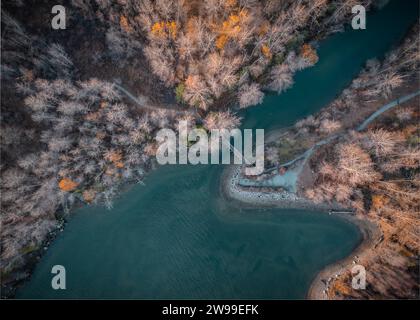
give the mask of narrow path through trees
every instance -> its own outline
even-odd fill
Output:
[[[341,137],[349,133],[346,131],[339,134],[330,136],[318,142],[301,154],[289,161],[268,169],[263,172],[265,173],[269,173],[281,167],[289,167],[297,162],[297,161],[302,160],[296,167],[287,171],[288,175],[284,177],[278,174],[265,180],[258,181],[247,179],[240,179],[239,184],[243,186],[264,187],[282,187],[291,192],[295,192],[296,188],[297,179],[307,161],[318,147],[326,144],[337,138]],[[375,119],[383,113],[394,107],[412,99],[420,94],[420,89],[419,91],[412,93],[397,99],[381,107],[367,118],[355,129],[358,131],[362,131]]]
[[[147,98],[143,97],[137,97],[135,96],[126,89],[117,83],[113,81],[113,85],[122,93],[126,96],[132,101],[136,104],[143,108],[153,110],[160,109],[168,111],[174,111],[182,113],[187,113],[194,114],[196,110],[180,110],[178,106],[174,104],[158,105],[147,104]]]
[[[396,106],[408,101],[417,96],[420,95],[420,89],[419,91],[412,93],[397,99],[385,105],[380,108],[366,119],[363,123],[356,128],[357,131],[362,131],[375,119],[380,115],[385,112]],[[313,146],[309,149],[292,160],[289,161],[278,166],[286,167],[291,165],[297,161],[301,159],[308,159],[313,152],[316,148],[330,142],[335,139],[348,133],[343,131],[343,133],[331,136],[324,139],[318,142]]]

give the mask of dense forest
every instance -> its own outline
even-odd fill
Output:
[[[398,101],[405,96],[419,91],[420,60],[419,51],[420,41],[418,36],[420,26],[419,21],[410,31],[402,43],[384,56],[383,60],[373,59],[367,61],[362,71],[340,95],[317,114],[306,117],[265,145],[265,172],[254,180],[263,181],[287,170],[294,169],[292,165],[287,165],[293,159],[297,159],[295,166],[302,167],[297,186],[299,198],[321,205],[355,211],[356,218],[363,221],[368,220],[379,227],[381,235],[378,242],[356,261],[368,270],[367,290],[353,290],[351,268],[341,276],[329,278],[325,296],[335,299],[362,298],[417,298],[418,294],[420,227],[419,212],[420,164],[419,97],[404,102],[380,115],[365,126],[360,125],[371,115],[391,101]],[[303,157],[312,147],[314,151],[309,158]],[[263,192],[274,192],[263,187]]]
[[[313,157],[309,165],[313,175],[312,180],[306,183],[301,190],[306,197],[318,203],[338,203],[345,207],[355,209],[358,217],[367,219],[379,225],[382,235],[380,242],[366,252],[359,262],[369,271],[369,276],[367,290],[351,290],[351,272],[347,273],[333,282],[328,293],[330,298],[418,298],[418,256],[420,240],[419,204],[420,174],[420,150],[419,146],[420,132],[418,124],[420,120],[419,99],[417,98],[385,113],[362,130],[354,130],[361,119],[372,112],[370,106],[379,104],[418,90],[420,65],[419,46],[419,24],[417,24],[400,47],[390,52],[383,61],[369,60],[365,68],[340,97],[316,117],[312,116],[297,123],[298,141],[309,135],[315,140],[335,133],[346,132],[338,140],[319,149]]]
[[[357,3],[353,1],[328,1],[324,0],[308,1],[259,1],[247,0],[171,1],[124,1],[124,7],[111,6],[105,1],[100,1],[97,15],[107,22],[106,40],[114,60],[134,56],[138,50],[135,46],[139,43],[144,44],[142,50],[153,72],[168,88],[175,88],[176,100],[181,104],[205,110],[226,106],[226,100],[238,100],[241,108],[261,103],[263,95],[262,88],[280,92],[292,85],[294,72],[316,63],[317,59],[316,51],[308,42],[323,32],[332,31],[351,15],[351,7]],[[92,12],[92,7],[85,3],[79,5],[87,12]],[[371,1],[364,1],[365,6],[369,5]]]

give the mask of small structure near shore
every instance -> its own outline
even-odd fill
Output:
[[[287,168],[283,166],[281,167],[280,167],[278,171],[279,173],[279,175],[284,175],[286,173],[287,169]]]

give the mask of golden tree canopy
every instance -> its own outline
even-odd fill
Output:
[[[162,38],[169,36],[173,39],[175,39],[177,35],[177,24],[175,21],[171,21],[165,22],[166,21],[162,21],[160,22],[155,22],[152,27],[151,31],[152,35]]]
[[[76,189],[78,185],[78,183],[68,178],[64,178],[60,180],[59,184],[59,188],[64,191],[68,192],[72,191]]]
[[[310,45],[308,44],[304,44],[301,49],[301,53],[302,57],[306,59],[313,64],[317,63],[319,59],[315,49]]]
[[[272,58],[272,54],[270,48],[266,45],[264,44],[263,46],[262,44],[261,51],[263,54],[267,59],[271,59]]]
[[[125,16],[121,15],[120,18],[120,26],[125,32],[129,33],[133,31],[132,27],[129,25],[128,20]]]

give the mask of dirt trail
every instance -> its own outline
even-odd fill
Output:
[[[193,110],[180,110],[178,106],[174,104],[156,105],[152,105],[148,103],[148,101],[147,97],[137,97],[130,93],[130,92],[120,85],[118,83],[114,82],[114,86],[136,104],[143,108],[152,110],[161,109],[167,111],[176,111],[176,112],[193,114],[197,113]]]
[[[303,160],[299,165],[299,169],[295,171],[300,173],[302,170],[306,162],[310,157],[316,149],[318,147],[326,144],[337,138],[342,137],[349,132],[343,132],[343,133],[331,136],[324,139],[320,141],[315,144],[310,148],[303,153],[299,155],[293,159],[278,166],[268,169],[263,173],[267,173],[275,170],[281,167],[288,167],[292,165],[299,160]],[[375,112],[365,119],[366,120],[355,129],[358,131],[362,131],[375,119],[383,113],[391,109],[392,108],[412,99],[420,94],[420,89],[419,91],[409,94],[394,100],[385,105],[381,107]]]

